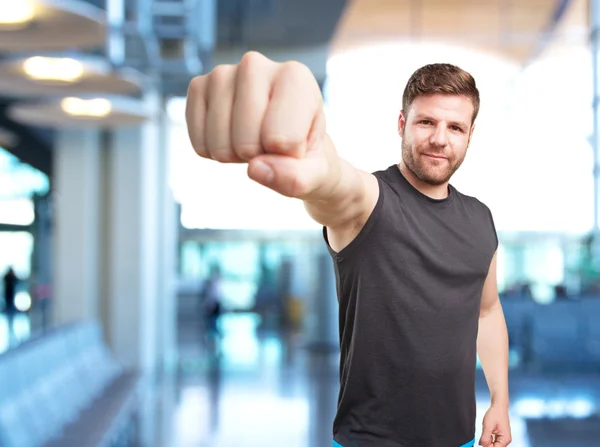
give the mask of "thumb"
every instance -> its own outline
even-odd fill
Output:
[[[318,156],[309,156],[300,159],[284,155],[266,154],[253,158],[248,164],[248,176],[253,180],[260,184],[269,188],[287,197],[302,198],[316,188],[325,177],[327,167],[325,158]]]

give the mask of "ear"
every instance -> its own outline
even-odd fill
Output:
[[[404,113],[404,111],[401,111],[399,115],[398,122],[398,133],[401,138],[403,137],[404,131],[406,124],[406,117]]]

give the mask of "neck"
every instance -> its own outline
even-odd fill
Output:
[[[448,197],[448,181],[440,185],[432,185],[424,182],[417,178],[408,168],[404,163],[405,162],[401,162],[397,165],[400,171],[410,184],[420,192],[425,195],[431,198],[438,200],[444,199]]]

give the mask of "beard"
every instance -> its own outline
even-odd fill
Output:
[[[428,158],[422,153],[441,154],[440,150],[433,149],[432,147],[413,147],[404,138],[402,141],[402,159],[404,164],[413,175],[422,182],[434,186],[442,185],[448,182],[452,176],[461,165],[465,157],[456,159],[450,158],[446,159],[434,160]]]

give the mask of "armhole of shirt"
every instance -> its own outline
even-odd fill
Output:
[[[349,257],[352,253],[362,242],[372,230],[378,220],[382,210],[384,199],[384,188],[386,187],[385,182],[379,175],[375,175],[378,182],[378,198],[376,203],[364,226],[353,240],[340,251],[337,252],[330,246],[327,231],[327,227],[323,225],[322,232],[329,254],[333,257],[334,260],[339,261]]]
[[[488,215],[490,221],[491,229],[493,233],[494,238],[495,242],[494,251],[495,253],[499,246],[499,240],[493,216],[491,211],[489,207],[485,205],[484,205]]]

